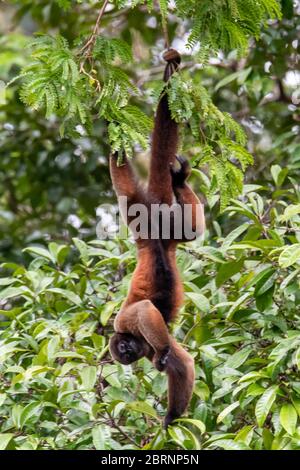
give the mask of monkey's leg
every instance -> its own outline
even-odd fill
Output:
[[[130,333],[135,336],[140,337],[142,336],[151,347],[149,354],[145,353],[150,360],[152,360],[156,368],[161,371],[166,370],[168,377],[168,413],[165,419],[164,426],[167,427],[172,421],[180,416],[185,410],[190,400],[194,384],[195,375],[193,358],[171,337],[162,316],[150,300],[144,300],[135,303],[129,306],[124,306],[116,317],[114,326],[116,331],[120,333]]]
[[[172,179],[169,171],[170,165],[174,164],[176,156],[176,151],[178,143],[178,125],[172,118],[168,102],[167,91],[168,87],[166,86],[161,96],[157,109],[155,120],[155,124],[152,139],[152,152],[150,168],[149,184],[148,188],[150,197],[157,203],[165,203],[170,205],[173,199],[172,186]],[[164,74],[164,81],[168,82],[174,72],[177,71],[181,60],[180,54],[175,49],[168,49],[163,56],[167,63]]]
[[[175,419],[181,416],[187,407],[191,398],[194,385],[195,376],[194,361],[184,348],[178,344],[170,334],[160,313],[150,301],[145,300],[136,304],[136,305],[144,303],[138,311],[138,327],[140,332],[151,346],[155,352],[153,359],[154,364],[158,370],[165,370],[168,375],[168,412],[163,425],[166,427]]]
[[[165,368],[170,350],[170,335],[163,317],[158,309],[154,306],[150,300],[145,300],[142,307],[138,311],[138,320],[139,318],[138,326],[140,332],[153,349],[155,353],[152,360],[156,368],[161,371]]]

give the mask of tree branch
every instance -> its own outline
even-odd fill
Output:
[[[99,28],[101,19],[104,13],[107,6],[109,0],[104,0],[104,2],[99,12],[93,31],[90,37],[83,47],[81,48],[79,52],[81,53],[85,52],[85,55],[89,55],[92,49],[98,33]]]

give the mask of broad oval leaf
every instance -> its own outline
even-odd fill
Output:
[[[280,414],[280,422],[283,427],[287,432],[288,434],[292,435],[295,433],[297,422],[297,413],[293,405],[291,404],[285,404],[281,407]]]
[[[292,265],[300,262],[300,243],[297,243],[284,248],[280,255],[278,260],[279,264],[282,268],[286,268]]]
[[[7,447],[9,443],[14,436],[14,434],[10,433],[1,433],[0,436],[0,451],[5,450]]]
[[[276,396],[278,388],[277,386],[272,386],[265,391],[258,401],[255,408],[255,414],[257,421],[259,427],[262,427],[269,412],[276,398]]]
[[[226,417],[228,415],[234,410],[240,406],[240,405],[239,401],[236,401],[228,406],[218,415],[217,419],[217,423],[221,423]]]
[[[132,410],[136,411],[140,413],[143,413],[152,417],[157,418],[157,414],[154,408],[146,402],[139,401],[135,401],[135,402],[128,403],[126,407]]]

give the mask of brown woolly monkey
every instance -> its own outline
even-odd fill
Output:
[[[175,340],[169,333],[167,325],[174,319],[183,299],[183,289],[176,264],[176,246],[179,242],[186,241],[185,235],[175,238],[173,229],[167,239],[163,237],[160,228],[158,238],[143,237],[133,229],[137,250],[138,261],[127,297],[115,319],[114,326],[115,332],[110,341],[110,350],[114,359],[124,364],[129,364],[144,356],[151,360],[158,371],[166,371],[168,378],[168,412],[164,422],[165,428],[184,412],[191,398],[195,376],[193,359]],[[148,188],[144,189],[140,186],[130,163],[124,155],[122,166],[118,166],[117,155],[112,155],[110,159],[110,170],[114,188],[118,197],[127,196],[127,209],[122,215],[130,226],[134,219],[130,208],[139,203],[150,209],[153,204],[176,204],[183,208],[189,204],[191,208],[190,229],[194,230],[194,238],[203,233],[205,226],[203,206],[186,182],[189,172],[189,166],[186,160],[176,156],[178,141],[178,126],[171,116],[168,104],[166,89],[162,94],[157,110],[152,141],[152,153]],[[170,49],[165,53],[164,58],[167,62],[164,79],[167,82],[180,63],[180,56],[177,51]],[[148,218],[147,223],[150,229],[155,225],[160,226],[161,219]],[[175,226],[175,217],[169,216]],[[179,169],[176,168],[176,161],[179,161]],[[182,222],[186,224],[186,220],[182,216]]]

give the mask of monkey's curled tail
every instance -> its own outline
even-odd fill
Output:
[[[171,422],[182,415],[186,409],[190,401],[193,390],[195,377],[194,360],[174,339],[172,342],[170,355],[168,359],[168,364],[166,368],[166,371],[168,375],[168,412],[164,421],[164,428],[166,429]]]

